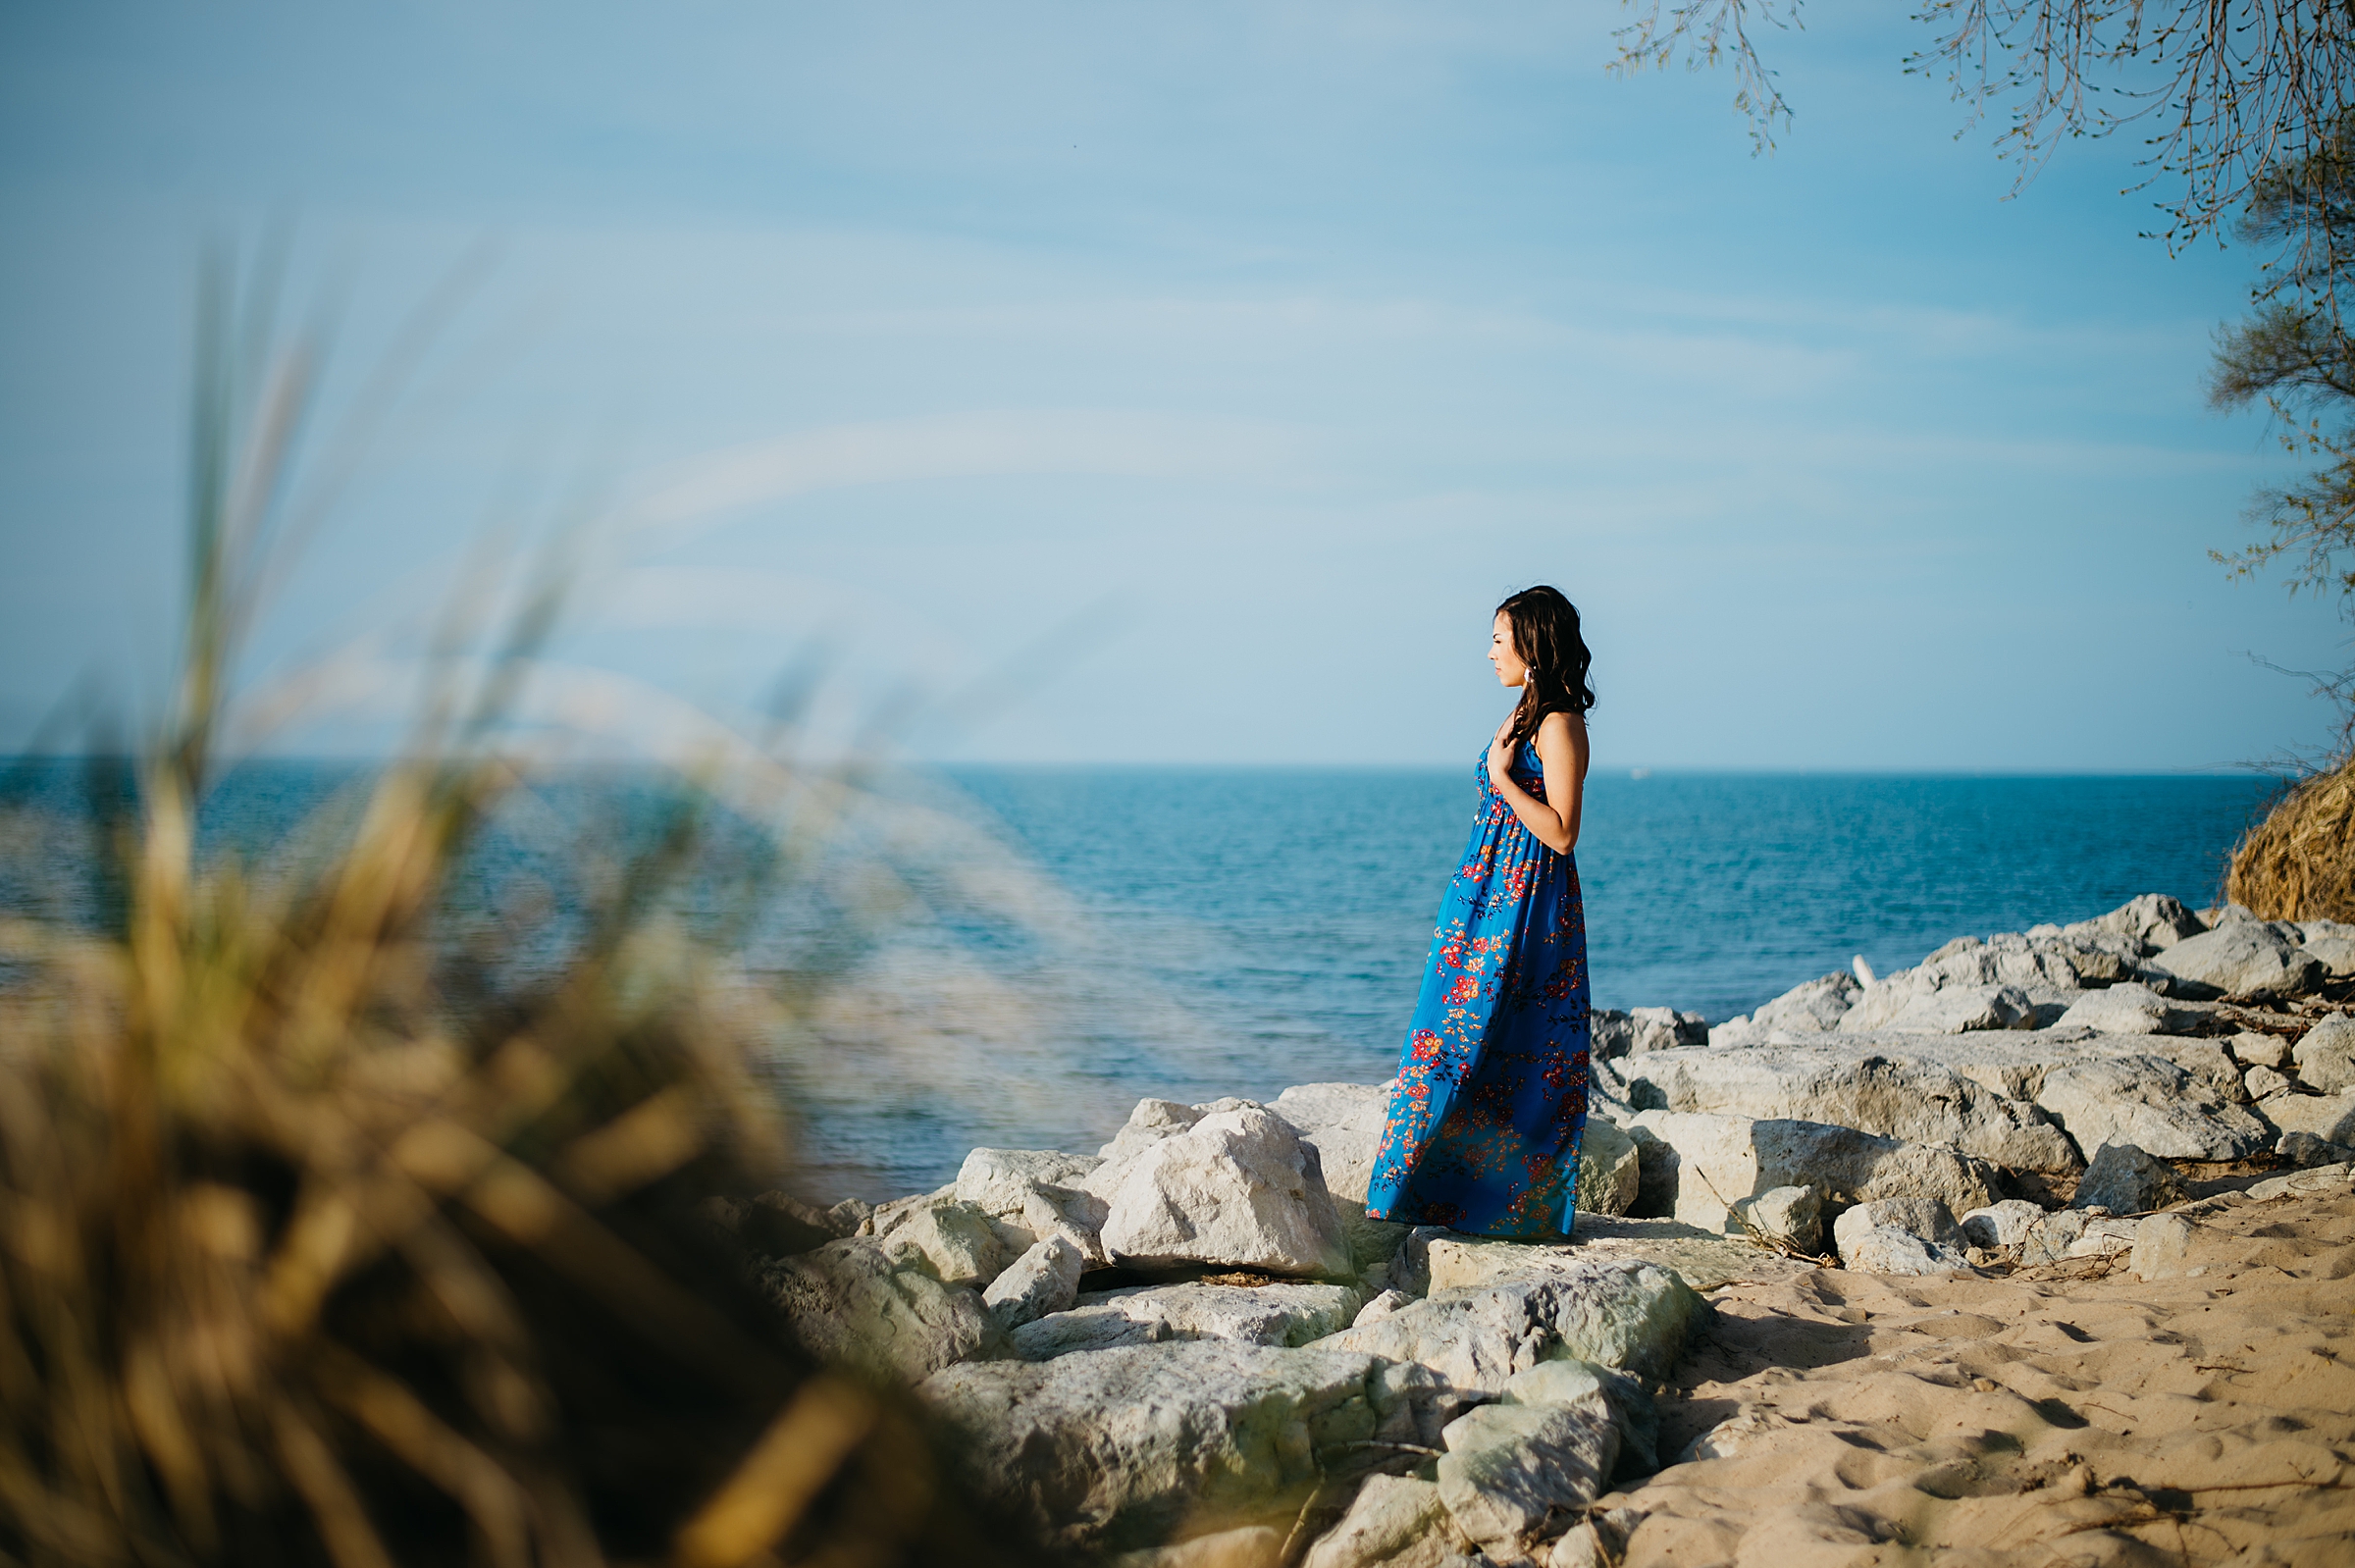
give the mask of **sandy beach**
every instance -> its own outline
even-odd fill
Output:
[[[1682,1397],[1663,1402],[1662,1451],[1675,1451],[1705,1432],[1724,1456],[1672,1466],[1633,1490],[1597,1499],[1602,1558],[1632,1567],[1900,1563],[2279,1564],[2329,1568],[2355,1562],[2355,1197],[2344,1191],[2254,1201],[2235,1193],[2192,1206],[2189,1241],[2161,1279],[2139,1279],[2127,1254],[2018,1269],[2000,1278],[1905,1278],[1822,1269],[1774,1284],[1733,1284],[1714,1294],[1717,1326],[1694,1346],[1673,1376]]]

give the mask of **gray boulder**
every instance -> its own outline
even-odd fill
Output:
[[[950,1200],[896,1211],[875,1237],[890,1255],[919,1264],[948,1286],[979,1288],[994,1281],[1014,1255],[987,1213],[973,1205]]]
[[[1640,1156],[1635,1142],[1614,1124],[1598,1116],[1589,1116],[1582,1136],[1578,1181],[1575,1203],[1579,1211],[1616,1216],[1629,1213],[1636,1203],[1640,1187]]]
[[[2322,1096],[2292,1093],[2276,1095],[2262,1101],[2256,1108],[2277,1135],[2293,1132],[2303,1132],[2331,1142],[2355,1144],[2355,1089],[2331,1096]]]
[[[2274,923],[2242,918],[2180,941],[2150,962],[2151,968],[2230,996],[2286,997],[2304,993],[2323,977],[2323,966],[2301,950],[2294,933],[2286,935]]]
[[[2024,988],[2009,985],[1946,986],[1914,994],[1877,1027],[1900,1033],[1946,1034],[2032,1027],[2036,1019],[2036,1006]]]
[[[1707,1307],[1675,1272],[1648,1263],[1616,1262],[1568,1266],[1547,1278],[1481,1288],[1441,1290],[1379,1321],[1316,1341],[1312,1347],[1353,1351],[1425,1366],[1452,1387],[1498,1392],[1510,1378],[1544,1360],[1567,1357],[1654,1377],[1665,1375]]]
[[[2355,1148],[2326,1140],[2305,1132],[2290,1132],[2281,1134],[2275,1151],[2302,1169],[2310,1169],[2355,1161]]]
[[[1945,1147],[1907,1143],[1837,1125],[1785,1119],[1752,1121],[1737,1117],[1643,1112],[1634,1124],[1657,1141],[1653,1164],[1665,1170],[1674,1219],[1711,1231],[1740,1230],[1731,1214],[1733,1204],[1781,1187],[1814,1186],[1819,1192],[1854,1200],[1932,1195],[1956,1210],[1991,1204],[1998,1197],[1999,1173],[1989,1164]]]
[[[2247,1189],[2249,1200],[2263,1202],[2282,1197],[2322,1195],[2343,1196],[2355,1181],[2355,1165],[2340,1164],[2300,1171],[2257,1182]]]
[[[1407,1414],[1405,1400],[1366,1355],[1203,1341],[1102,1350],[1040,1362],[952,1366],[924,1381],[917,1392],[964,1435],[956,1451],[975,1488],[1059,1546],[1084,1552],[1140,1548],[1165,1542],[1181,1530],[1198,1535],[1261,1525],[1287,1528],[1329,1465],[1343,1464],[1388,1431],[1415,1441],[1411,1417],[1403,1428],[1385,1419]]]
[[[2141,983],[2127,982],[2085,993],[2059,1018],[2058,1026],[2084,1027],[2111,1034],[2186,1034],[2194,1031],[2203,1019],[2202,1013],[2173,1003]]]
[[[1166,1285],[1129,1287],[1078,1296],[1076,1305],[1014,1330],[1014,1344],[1023,1359],[1037,1361],[1076,1351],[1179,1340],[1214,1339],[1264,1345],[1296,1346],[1349,1328],[1365,1298],[1348,1285],[1297,1282],[1251,1286],[1191,1282]]]
[[[1178,1133],[1155,1141],[1126,1165],[1100,1234],[1106,1250],[1119,1262],[1147,1269],[1189,1264],[1220,1264],[1298,1277],[1349,1278],[1354,1270],[1346,1231],[1324,1182],[1318,1152],[1284,1120],[1255,1106],[1202,1116]]]
[[[1762,1036],[1778,1030],[1799,1033],[1819,1033],[1834,1030],[1864,988],[1855,974],[1848,971],[1837,971],[1794,988],[1756,1010],[1751,1017],[1752,1028]]]
[[[1822,1244],[1821,1195],[1813,1185],[1784,1185],[1734,1202],[1733,1214],[1743,1230],[1768,1243],[1781,1245],[1810,1255],[1818,1253]]]
[[[2187,1217],[2175,1214],[2152,1214],[2143,1218],[2135,1227],[2128,1266],[2144,1281],[2179,1277],[2187,1273],[2188,1256],[2196,1228]]]
[[[2294,1045],[2293,1058],[2299,1078],[2308,1087],[2329,1095],[2355,1088],[2355,1018],[2340,1013],[2315,1023]]]
[[[2111,933],[2134,937],[2154,950],[2164,950],[2207,928],[2197,915],[2171,895],[2144,894],[2103,916],[2062,927],[2064,934],[2075,935]]]
[[[753,1274],[756,1286],[781,1314],[801,1343],[821,1359],[854,1366],[888,1379],[917,1380],[954,1363],[1002,1357],[1014,1353],[1003,1330],[975,1289],[948,1287],[904,1253],[896,1257],[873,1238],[852,1237],[830,1243],[800,1256],[763,1263]]]
[[[1288,1087],[1267,1108],[1289,1124],[1318,1150],[1326,1186],[1336,1201],[1363,1205],[1367,1196],[1373,1164],[1386,1129],[1389,1093],[1387,1086],[1341,1083],[1317,1083]]]
[[[2100,1207],[2115,1215],[2135,1215],[2184,1201],[2189,1194],[2175,1170],[2136,1146],[2107,1143],[2099,1148],[2081,1180],[2070,1206],[2074,1208]]]
[[[1473,1542],[1456,1527],[1436,1483],[1412,1478],[1379,1474],[1369,1477],[1341,1521],[1313,1543],[1302,1568],[1439,1568],[1473,1550]]]
[[[2224,1042],[2229,1055],[2244,1066],[2262,1066],[2279,1071],[2292,1065],[2292,1042],[2279,1035],[2254,1031],[2240,1031]]]
[[[1628,1012],[1603,1009],[1595,1010],[1591,1016],[1591,1055],[1594,1060],[1607,1060],[1634,1054],[1706,1044],[1711,1034],[1702,1014],[1683,1013],[1664,1007],[1641,1007]]]
[[[995,1279],[983,1293],[983,1301],[1004,1328],[1012,1332],[1046,1315],[1064,1312],[1076,1303],[1078,1285],[1086,1261],[1080,1250],[1064,1235],[1053,1235],[1034,1244]]]
[[[2008,1199],[1999,1203],[1964,1213],[1960,1222],[1961,1234],[1968,1244],[1991,1250],[2015,1248],[2023,1243],[2029,1230],[2044,1220],[2045,1211],[2034,1203],[2017,1199]]]
[[[1833,1043],[1769,1050],[1663,1052],[1627,1061],[1626,1096],[1638,1109],[1723,1114],[1761,1120],[1799,1120],[1839,1125],[1905,1142],[1947,1145],[2001,1167],[2072,1176],[2084,1164],[2076,1148],[2044,1111],[1927,1056],[1945,1043],[1926,1040],[1901,1048],[1876,1042]],[[1964,1036],[1977,1042],[2014,1036]]]
[[[1890,1275],[1923,1275],[1949,1272],[1968,1266],[1961,1250],[1962,1235],[1946,1203],[1934,1198],[1878,1199],[1854,1206],[1842,1214],[1833,1226],[1835,1242],[1844,1266],[1855,1271]]]
[[[1105,1200],[1082,1185],[1105,1163],[1099,1159],[1057,1152],[975,1148],[966,1158],[953,1192],[957,1199],[988,1214],[1008,1239],[1024,1247],[1057,1234],[1067,1238],[1091,1263],[1108,1263],[1099,1234],[1109,1207]]]
[[[2243,1080],[2244,1091],[2252,1101],[2260,1102],[2260,1119],[2266,1116],[2261,1104],[2276,1096],[2296,1093],[2296,1084],[2291,1078],[2270,1067],[2252,1066],[2246,1070]]]
[[[2221,1161],[2248,1158],[2268,1148],[2273,1140],[2264,1123],[2244,1107],[2232,1103],[2177,1066],[2154,1055],[2090,1060],[2048,1070],[2036,1095],[2037,1103],[2054,1116],[2083,1150],[2096,1150],[2106,1143],[2130,1144],[2165,1158]]]
[[[2321,965],[2326,975],[2332,980],[2355,978],[2355,923],[2319,921],[2300,923],[2303,950]]]
[[[1448,1426],[1443,1436],[1447,1448],[1436,1467],[1439,1490],[1456,1526],[1492,1560],[1510,1561],[1566,1530],[1577,1514],[1602,1490],[1618,1459],[1618,1429],[1597,1401],[1573,1406],[1497,1404],[1478,1407]]]
[[[1967,1257],[1950,1245],[1930,1241],[1895,1227],[1876,1227],[1853,1232],[1844,1241],[1843,1267],[1858,1272],[1892,1276],[1928,1276],[1969,1269]]]
[[[2081,1209],[2067,1209],[2046,1215],[2041,1222],[2032,1227],[2020,1246],[2020,1262],[2032,1266],[2131,1252],[2139,1220],[2108,1216]]]
[[[1643,1383],[1632,1376],[1577,1360],[1547,1361],[1509,1379],[1498,1399],[1501,1405],[1587,1407],[1599,1406],[1618,1429],[1620,1458],[1611,1476],[1623,1481],[1647,1475],[1657,1469],[1658,1414],[1655,1401]]]
[[[1174,1101],[1149,1098],[1138,1101],[1121,1129],[1098,1150],[1099,1165],[1082,1179],[1088,1189],[1109,1200],[1126,1165],[1158,1143],[1190,1129],[1206,1114],[1201,1109]]]

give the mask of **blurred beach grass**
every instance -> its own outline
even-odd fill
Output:
[[[0,1559],[33,1565],[148,1564],[844,1564],[1048,1560],[957,1490],[935,1435],[905,1396],[814,1363],[745,1285],[739,1260],[698,1205],[789,1179],[790,1133],[751,1059],[841,988],[846,933],[888,918],[914,896],[866,847],[893,823],[853,759],[813,768],[765,739],[691,724],[637,783],[629,824],[540,810],[566,870],[563,906],[461,914],[448,895],[492,824],[530,809],[561,751],[514,721],[564,601],[561,549],[520,568],[488,551],[438,625],[409,740],[271,854],[199,848],[198,819],[236,715],[238,654],[303,513],[294,477],[317,366],[311,343],[279,340],[271,279],[216,260],[201,291],[192,440],[187,631],[170,709],[124,755],[86,759],[70,815],[16,810],[0,847],[37,861],[73,836],[91,890],[71,919],[11,915],[0,935]],[[760,907],[804,895],[827,903],[818,936],[749,974],[732,947]]]

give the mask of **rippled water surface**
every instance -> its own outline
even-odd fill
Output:
[[[1387,1077],[1413,999],[1437,900],[1469,831],[1476,784],[1463,770],[957,769],[947,782],[946,802],[1048,873],[1073,911],[1059,941],[1009,940],[967,921],[916,930],[877,956],[864,998],[820,1049],[782,1054],[768,1066],[780,1094],[804,1113],[811,1186],[877,1197],[940,1184],[974,1144],[1092,1149],[1139,1097],[1268,1096],[1291,1082]],[[1593,778],[1579,856],[1597,1006],[1672,1005],[1719,1020],[1861,955],[1885,973],[1953,937],[2081,918],[2152,890],[2200,906],[2216,899],[2224,854],[2269,794],[2267,781],[2238,777],[1982,778],[1620,774]],[[267,845],[351,774],[350,768],[269,762],[234,774],[206,810],[211,840]],[[461,901],[496,904],[505,861],[471,868]],[[0,902],[21,908],[31,894],[22,861],[0,879]],[[40,790],[55,801],[71,794],[62,772]]]

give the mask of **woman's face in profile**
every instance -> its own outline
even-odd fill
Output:
[[[1494,618],[1489,658],[1497,675],[1500,684],[1509,688],[1517,688],[1523,684],[1527,671],[1527,664],[1515,652],[1509,617],[1500,611]]]

